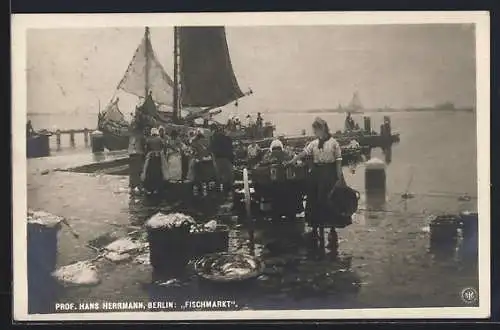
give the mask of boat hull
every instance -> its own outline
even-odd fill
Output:
[[[399,142],[399,134],[393,134],[389,136],[377,135],[361,135],[358,137],[356,139],[361,146],[367,146],[375,148],[376,147],[386,147],[398,142]]]
[[[275,128],[272,126],[266,126],[257,130],[256,128],[255,130],[249,129],[243,129],[235,131],[231,131],[227,134],[234,140],[247,140],[267,138],[271,138],[273,137]]]
[[[128,149],[129,145],[129,135],[117,135],[108,131],[101,129],[103,136],[104,144],[105,148],[111,151],[124,150]]]

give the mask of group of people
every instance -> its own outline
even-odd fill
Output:
[[[213,133],[210,137],[201,129],[191,130],[183,136],[178,131],[174,130],[167,134],[164,127],[160,126],[151,128],[145,138],[143,147],[145,158],[141,178],[143,185],[147,193],[156,193],[162,190],[165,181],[180,181],[196,183],[200,178],[197,164],[203,162],[207,163],[213,168],[215,175],[214,179],[225,187],[232,187],[233,173],[232,167],[233,157],[232,140],[220,128],[212,127]]]
[[[324,230],[329,228],[327,248],[334,252],[338,251],[338,237],[336,229],[346,226],[341,219],[334,219],[332,207],[331,198],[333,192],[340,187],[346,187],[342,169],[342,154],[340,145],[331,134],[327,122],[320,118],[316,118],[312,125],[316,139],[311,142],[298,154],[285,147],[282,139],[277,139],[272,142],[270,148],[258,162],[277,162],[287,166],[293,165],[307,157],[312,160],[308,179],[306,212],[306,221],[312,226],[311,241],[324,246]],[[167,173],[171,173],[171,167],[175,166],[172,161],[173,153],[180,156],[176,159],[182,169],[181,180],[196,181],[196,164],[203,161],[212,162],[216,175],[216,180],[224,185],[225,189],[231,189],[233,181],[233,166],[234,158],[232,140],[224,131],[228,128],[212,127],[214,133],[209,138],[200,130],[189,133],[187,138],[182,139],[178,133],[174,131],[167,136],[162,128],[152,128],[150,136],[146,140],[146,160],[142,177],[146,189],[157,189],[158,183],[169,179]],[[249,158],[260,153],[257,145],[251,145],[248,150]]]
[[[347,132],[357,130],[361,129],[360,128],[358,123],[356,123],[352,117],[350,112],[348,112],[345,121],[345,131]]]
[[[333,193],[338,187],[346,187],[342,169],[342,153],[340,145],[331,134],[327,122],[320,118],[316,118],[312,125],[316,139],[311,142],[299,153],[295,153],[284,145],[284,139],[280,138],[273,140],[269,149],[262,155],[260,148],[254,143],[249,146],[248,155],[250,160],[255,160],[251,166],[273,163],[288,166],[295,164],[307,158],[311,159],[311,164],[306,191],[307,199],[305,213],[307,222],[312,226],[311,239],[314,244],[318,243],[324,246],[324,235],[325,229],[329,228],[327,248],[334,252],[338,251],[338,237],[336,228],[343,228],[346,224],[344,219],[333,217],[332,207],[337,207],[331,203]]]
[[[263,120],[262,116],[260,112],[259,111],[256,118],[255,121],[249,113],[246,117],[246,121],[244,126],[248,129],[249,128],[262,128],[264,123]],[[243,126],[238,116],[231,116],[228,120],[226,126],[230,131],[240,130]]]

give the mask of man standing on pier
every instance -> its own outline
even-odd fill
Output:
[[[35,135],[35,132],[33,127],[32,124],[31,120],[28,120],[26,126],[26,131],[27,137],[31,137],[31,136]]]

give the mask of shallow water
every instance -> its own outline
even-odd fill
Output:
[[[339,231],[341,256],[340,260],[332,260],[329,256],[312,252],[303,241],[301,234],[309,229],[303,223],[289,224],[259,224],[251,232],[245,223],[228,216],[218,216],[220,204],[226,203],[223,197],[204,203],[190,204],[173,204],[169,201],[144,201],[143,197],[129,194],[128,177],[60,172],[42,173],[41,168],[45,170],[50,167],[45,161],[28,160],[28,206],[66,217],[81,237],[76,240],[64,226],[59,235],[58,265],[62,266],[75,261],[93,258],[98,252],[86,246],[88,242],[107,235],[112,239],[124,236],[130,231],[137,230],[146,219],[159,211],[168,212],[174,207],[182,211],[190,210],[202,222],[217,218],[231,226],[229,251],[253,252],[262,258],[266,264],[264,275],[251,283],[234,287],[213,287],[191,275],[181,280],[185,285],[159,288],[152,285],[151,266],[129,262],[118,264],[106,261],[97,262],[102,283],[93,287],[66,289],[59,292],[58,301],[85,301],[151,299],[165,299],[176,296],[181,301],[202,297],[232,297],[240,307],[249,309],[392,307],[466,306],[459,295],[465,287],[478,288],[477,260],[462,260],[459,251],[442,256],[429,253],[429,215],[443,213],[457,213],[463,210],[476,210],[477,181],[476,170],[475,119],[472,113],[430,113],[416,114],[406,113],[392,115],[393,127],[401,131],[401,142],[392,148],[392,161],[387,166],[387,190],[385,196],[367,196],[364,192],[364,165],[358,166],[354,173],[348,168],[344,170],[347,182],[361,192],[360,206],[352,225]],[[288,127],[291,133],[314,115],[280,116],[280,124]],[[334,127],[339,116],[324,116]],[[472,197],[470,201],[460,201],[459,196],[466,193]],[[380,150],[374,150],[372,157],[385,158]],[[411,192],[415,196],[406,199],[401,196],[405,192]]]

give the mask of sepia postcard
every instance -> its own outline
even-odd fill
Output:
[[[13,284],[15,321],[315,319],[485,318],[490,315],[489,76],[489,16],[488,12],[318,12],[147,14],[22,14],[12,16]]]

